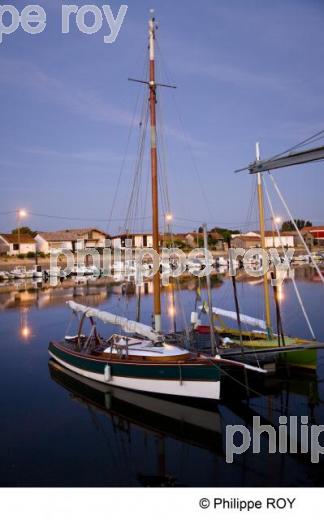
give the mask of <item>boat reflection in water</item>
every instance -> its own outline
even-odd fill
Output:
[[[132,485],[149,486],[174,486],[188,484],[178,466],[184,452],[193,457],[190,447],[204,451],[211,465],[207,465],[205,478],[208,485],[246,485],[246,478],[258,485],[277,481],[272,469],[280,466],[282,483],[290,484],[293,471],[303,472],[308,468],[312,469],[314,480],[321,479],[322,467],[314,468],[310,461],[308,454],[302,455],[298,444],[298,453],[281,454],[277,448],[270,465],[267,448],[269,440],[266,431],[262,433],[263,442],[261,454],[255,455],[250,448],[243,456],[237,456],[232,467],[225,464],[225,432],[227,424],[242,424],[252,432],[253,418],[259,415],[261,423],[273,426],[278,438],[278,415],[299,415],[296,406],[303,405],[303,415],[308,414],[310,424],[317,424],[320,420],[317,382],[316,378],[305,380],[276,381],[268,395],[248,401],[240,400],[234,394],[231,401],[218,405],[208,400],[198,402],[194,400],[182,404],[178,398],[164,398],[108,386],[88,379],[72,372],[50,359],[49,368],[51,379],[68,392],[71,400],[84,408],[96,429],[105,435],[111,456],[118,453],[122,446],[128,446],[127,466],[119,469]],[[170,441],[175,441],[182,450],[178,453],[171,448]],[[201,451],[196,453],[196,457],[204,457]],[[145,445],[148,450],[144,454],[141,448]],[[130,473],[135,476],[135,481],[130,477]],[[288,443],[290,443],[290,433],[288,432]],[[186,469],[190,474],[190,465]],[[102,451],[100,457],[104,457]]]
[[[196,400],[184,405],[175,398],[163,398],[109,386],[83,377],[68,370],[51,359],[49,365],[50,376],[53,381],[68,390],[71,398],[87,408],[92,417],[97,412],[103,412],[111,422],[114,428],[130,431],[132,427],[136,427],[155,436],[157,441],[158,475],[137,473],[138,482],[143,486],[167,486],[176,484],[176,478],[166,472],[164,448],[164,442],[167,438],[171,438],[182,443],[202,448],[221,456],[223,455],[221,418],[217,406],[209,402],[205,403],[206,409],[202,408],[202,402]]]

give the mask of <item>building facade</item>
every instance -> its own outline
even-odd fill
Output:
[[[0,254],[6,254],[9,256],[16,256],[20,254],[36,253],[36,243],[33,237],[29,235],[7,234],[0,234]]]
[[[81,229],[70,229],[61,231],[49,232],[40,232],[36,235],[35,239],[37,247],[37,251],[42,252],[45,254],[54,253],[59,254],[64,250],[68,250],[74,252],[79,249],[88,248],[104,248],[106,239],[110,237],[105,233],[95,228],[83,228]]]

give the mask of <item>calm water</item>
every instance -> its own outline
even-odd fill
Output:
[[[157,485],[194,486],[319,486],[324,484],[324,463],[311,464],[307,455],[267,454],[268,442],[262,441],[260,455],[253,454],[251,450],[234,458],[232,465],[225,462],[225,429],[227,424],[240,424],[250,427],[253,415],[260,415],[265,423],[277,425],[279,415],[307,415],[311,424],[324,424],[324,351],[319,353],[317,373],[292,376],[289,382],[284,379],[272,381],[266,396],[250,398],[249,403],[235,399],[204,409],[140,395],[135,393],[109,389],[102,393],[49,364],[47,348],[50,339],[60,338],[66,333],[70,316],[64,302],[70,298],[132,317],[135,313],[135,297],[131,291],[124,298],[121,285],[89,284],[52,288],[19,285],[10,291],[0,292],[1,412],[1,447],[0,486],[134,486]],[[298,269],[298,283],[318,339],[324,340],[323,286],[317,281],[311,269]],[[281,295],[281,304],[286,333],[309,337],[290,282],[286,282]],[[237,284],[242,312],[262,317],[262,285],[245,281]],[[195,280],[182,285],[176,296],[176,318],[178,327],[183,326],[185,314],[188,318],[195,302]],[[213,289],[214,304],[233,310],[230,281],[225,280]],[[167,310],[164,326],[171,331],[173,322],[171,292],[166,290],[163,295],[164,306]],[[142,320],[150,323],[151,288],[148,284],[142,299]]]

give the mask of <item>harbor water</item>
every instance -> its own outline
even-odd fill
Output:
[[[75,334],[76,323],[64,302],[71,299],[135,319],[136,295],[133,287],[120,283],[109,283],[105,280],[89,280],[67,281],[55,287],[42,283],[20,281],[0,286],[1,418],[1,445],[0,486],[301,486],[324,486],[324,464],[321,458],[318,463],[312,463],[310,454],[270,452],[267,435],[261,438],[260,453],[253,453],[252,446],[240,455],[235,455],[232,463],[226,462],[227,446],[226,431],[227,425],[242,425],[250,431],[254,416],[260,416],[262,424],[277,425],[280,416],[308,417],[308,425],[324,425],[324,351],[318,351],[317,370],[301,373],[288,371],[272,376],[265,394],[252,393],[249,399],[240,399],[230,393],[219,402],[205,403],[175,401],[107,387],[104,391],[99,386],[91,385],[49,361],[48,344],[51,339],[60,339],[66,334]],[[175,324],[179,331],[189,325],[190,315],[197,302],[197,279],[190,279],[180,283],[175,290],[174,306],[170,288],[163,290],[164,329],[172,331]],[[317,338],[324,341],[323,287],[313,270],[309,266],[296,269],[296,279]],[[285,334],[311,338],[295,295],[292,283],[288,279],[279,292]],[[257,278],[236,283],[242,313],[263,318],[263,290]],[[213,283],[213,302],[219,307],[234,310],[231,281],[226,277]],[[146,323],[151,323],[152,286],[148,282],[143,289],[141,299],[141,320]],[[107,336],[113,331],[109,328],[99,330]],[[201,299],[205,299],[205,289],[201,288]],[[319,439],[324,447],[323,432]]]

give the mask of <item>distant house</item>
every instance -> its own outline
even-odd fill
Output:
[[[36,235],[35,239],[37,246],[37,251],[47,254],[52,253],[59,253],[63,250],[68,250],[74,252],[79,248],[101,248],[105,247],[105,240],[110,237],[104,232],[95,228],[83,228],[79,229],[69,229],[60,231],[48,232],[40,232]],[[78,246],[81,242],[82,246]]]
[[[0,234],[0,254],[6,254],[10,256],[15,256],[19,254],[36,253],[36,244],[34,238],[29,235],[21,234],[20,236],[17,234]]]
[[[130,240],[128,247],[137,248],[147,248],[145,247],[152,248],[153,246],[153,238],[151,233],[124,233],[111,237],[111,239],[113,248],[119,249],[127,247],[126,240]]]
[[[284,232],[280,232],[280,239],[278,236],[276,232],[277,231],[265,231],[265,246],[266,248],[275,247],[275,248],[286,247],[293,248],[295,244],[294,243],[294,236],[291,231]]]
[[[315,240],[318,241],[324,241],[324,225],[320,226],[308,226],[303,228],[302,231],[303,233],[306,232],[310,233]]]
[[[231,241],[231,247],[236,248],[241,248],[246,249],[253,248],[257,248],[261,247],[261,236],[255,233],[251,234],[247,233],[248,234],[233,235]]]
[[[290,232],[280,232],[280,239],[276,232],[269,231],[265,231],[265,248],[279,248],[282,246],[286,248],[289,247],[294,247],[294,235]],[[232,247],[240,247],[245,249],[252,248],[257,248],[261,247],[261,237],[260,233],[252,232],[247,233],[239,235],[232,235]]]

